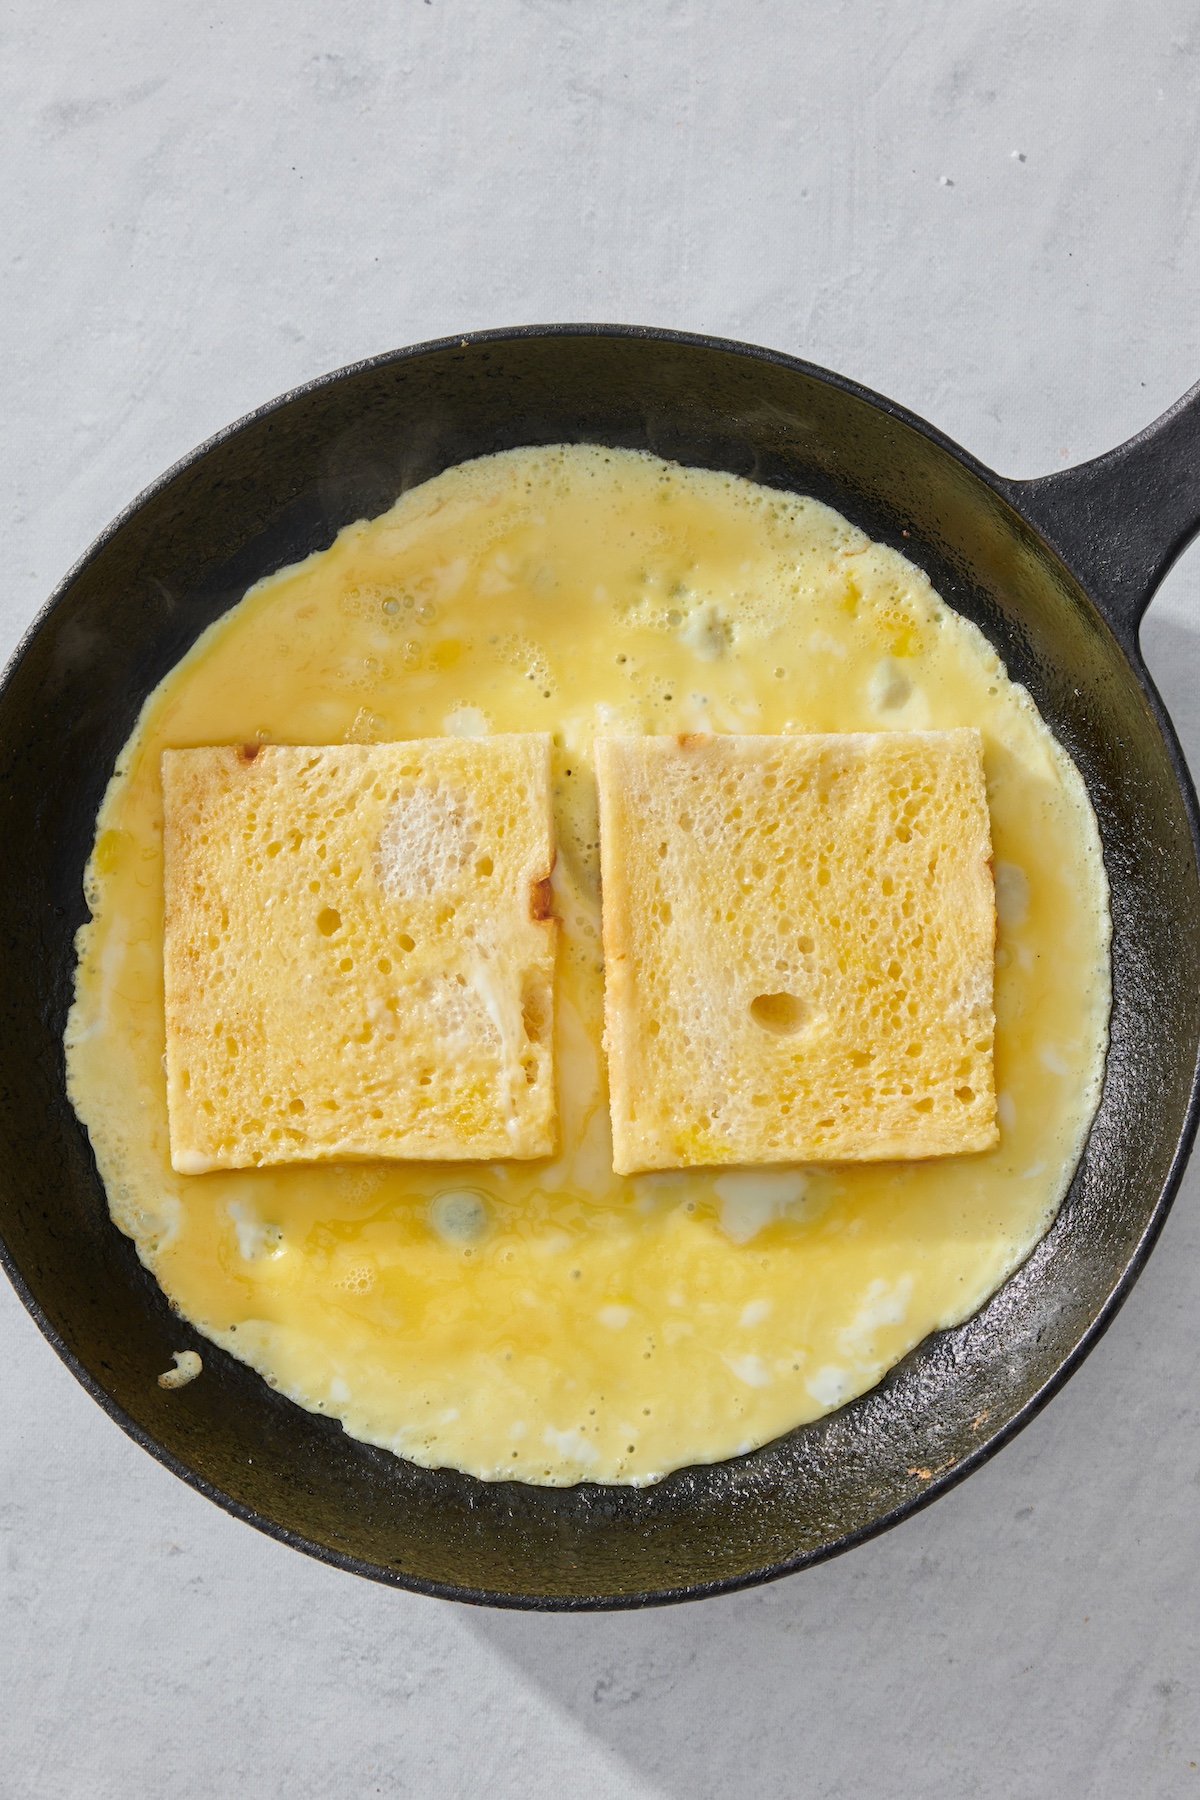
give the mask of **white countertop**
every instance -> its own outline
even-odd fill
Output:
[[[759,340],[841,370],[908,404],[1006,474],[1042,473],[1098,452],[1139,428],[1200,375],[1200,34],[1191,0],[1149,6],[785,0],[412,0],[262,0],[239,7],[15,2],[0,37],[5,178],[0,189],[5,580],[0,588],[0,654],[109,516],[193,443],[280,390],[364,354],[466,328],[563,318],[662,323]],[[124,1439],[60,1365],[6,1286],[0,1287],[0,1791],[12,1800],[455,1795],[869,1800],[1200,1795],[1200,1163],[1133,1298],[1082,1372],[1012,1447],[935,1507],[846,1558],[763,1591],[649,1615],[554,1618],[477,1611],[387,1591],[317,1565],[224,1516]],[[1200,767],[1200,555],[1177,566],[1151,609],[1143,641],[1195,767]]]

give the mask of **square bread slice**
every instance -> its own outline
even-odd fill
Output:
[[[615,1168],[620,1173],[699,1165],[920,1158],[987,1149],[998,1141],[993,1071],[995,922],[990,833],[979,732],[962,731],[792,736],[609,737],[597,740],[606,989],[605,1009]]]
[[[168,751],[164,755],[166,1067],[172,1164],[181,1173],[299,1161],[361,1158],[482,1159],[538,1157],[553,1152],[557,1128],[551,1053],[556,932],[549,899],[553,853],[548,736],[509,736],[307,748],[250,745]]]

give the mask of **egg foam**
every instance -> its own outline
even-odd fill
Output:
[[[456,467],[405,494],[387,514],[345,528],[330,548],[263,580],[204,634],[150,695],[116,765],[98,817],[66,1044],[69,1095],[89,1134],[114,1219],[181,1314],[292,1400],[417,1463],[540,1484],[651,1483],[673,1469],[746,1452],[859,1396],[926,1336],[976,1312],[1047,1231],[1067,1188],[1099,1097],[1110,1003],[1108,894],[1097,825],[1078,771],[978,629],[944,604],[920,569],[819,502],[632,451],[559,446],[511,451]],[[996,1076],[1001,1134],[995,1150],[922,1162],[614,1174],[602,1046],[603,982],[593,741],[598,733],[841,732],[966,726],[981,729],[996,862]],[[176,1174],[170,1164],[164,1070],[162,751],[220,743],[339,744],[493,732],[551,732],[556,831],[558,1154],[528,1163],[357,1163]]]

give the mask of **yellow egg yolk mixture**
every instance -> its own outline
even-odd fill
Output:
[[[329,549],[266,579],[205,633],[148,698],[111,781],[98,820],[66,1047],[70,1096],[90,1136],[113,1216],[181,1314],[296,1402],[339,1419],[349,1433],[424,1464],[546,1484],[652,1481],[680,1465],[726,1459],[859,1396],[931,1331],[959,1322],[980,1306],[1045,1233],[1066,1190],[1100,1093],[1109,1006],[1107,890],[1096,823],[1077,771],[980,632],[941,601],[921,571],[817,502],[633,452],[561,446],[484,457],[409,491],[385,516],[346,528]],[[1001,1132],[996,1150],[920,1162],[614,1175],[601,1038],[603,997],[593,741],[599,732],[846,732],[965,726],[982,731],[997,875],[996,1074]],[[253,742],[314,745],[534,730],[553,734],[559,1150],[548,1160],[448,1164],[383,1162],[175,1174],[170,1166],[164,1072],[161,754],[165,748]]]

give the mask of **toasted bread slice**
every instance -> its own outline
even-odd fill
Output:
[[[986,1149],[997,1141],[993,1064],[994,903],[989,822],[979,732],[962,731],[831,735],[602,738],[597,743],[606,974],[606,1022],[615,1166],[619,1173],[710,1164],[919,1158]]]
[[[172,1163],[183,1173],[296,1161],[356,1158],[454,1159],[534,1157],[553,1151],[556,1127],[552,1061],[553,971],[556,943],[549,884],[553,860],[548,737],[514,734],[477,740],[442,739],[371,746],[204,748],[166,752],[164,763],[166,1062]]]

